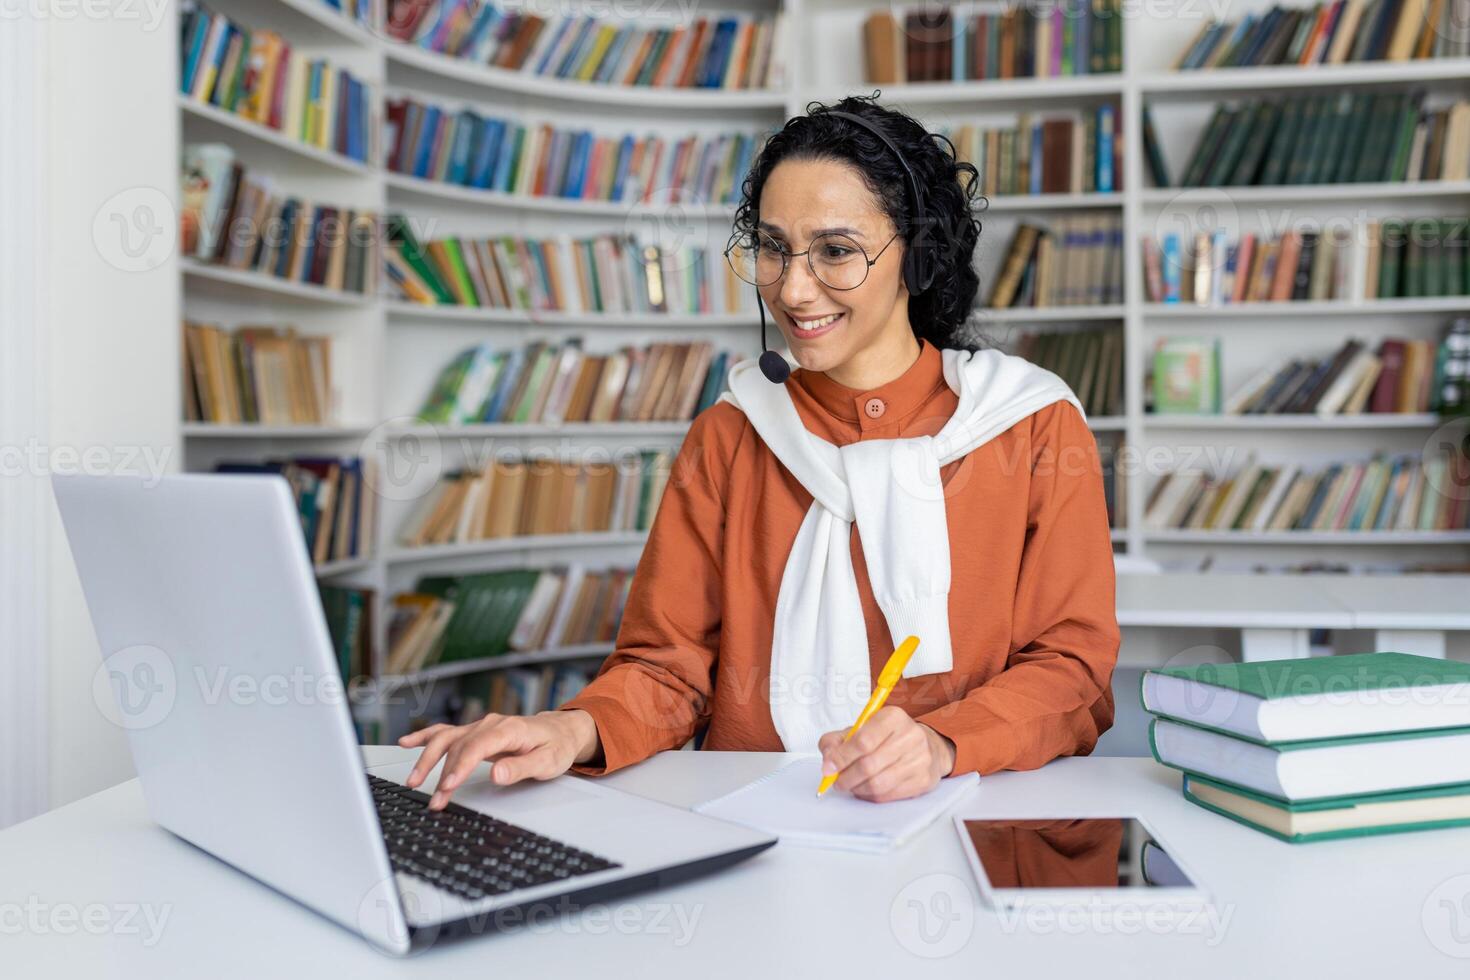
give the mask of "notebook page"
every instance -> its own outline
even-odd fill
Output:
[[[859,799],[835,787],[819,799],[815,792],[821,780],[821,756],[811,755],[797,760],[729,794],[694,807],[695,811],[776,834],[785,842],[810,846],[873,851],[891,850],[928,825],[979,782],[975,772],[945,779],[930,793],[911,799],[879,803]]]

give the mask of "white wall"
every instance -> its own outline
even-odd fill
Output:
[[[116,4],[107,19],[51,19],[44,25],[46,72],[44,109],[47,121],[44,202],[50,233],[42,239],[47,427],[52,472],[101,464],[115,471],[146,472],[160,458],[179,469],[179,324],[178,271],[171,247],[177,179],[176,4]],[[51,503],[47,577],[49,806],[59,806],[133,776],[123,732],[101,715],[92,697],[92,680],[101,659],[61,525]],[[145,249],[143,228],[161,230]]]

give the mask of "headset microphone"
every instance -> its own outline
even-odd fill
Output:
[[[767,347],[766,338],[766,321],[764,303],[757,288],[757,303],[761,319],[761,338],[763,351],[759,359],[759,367],[765,377],[773,383],[780,384],[784,383],[790,375],[791,368],[786,359],[778,352]]]

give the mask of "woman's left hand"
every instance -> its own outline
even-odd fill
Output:
[[[955,763],[955,747],[949,739],[915,720],[899,707],[887,706],[874,713],[850,741],[843,742],[846,730],[825,733],[817,744],[822,754],[824,775],[841,771],[835,786],[860,798],[876,802],[884,802],[922,795],[935,787],[940,779],[950,774]]]

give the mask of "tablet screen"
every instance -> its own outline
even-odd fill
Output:
[[[1194,888],[1193,883],[1138,820],[1130,817],[1023,820],[969,819],[962,821],[991,886],[998,889],[1115,888]]]

